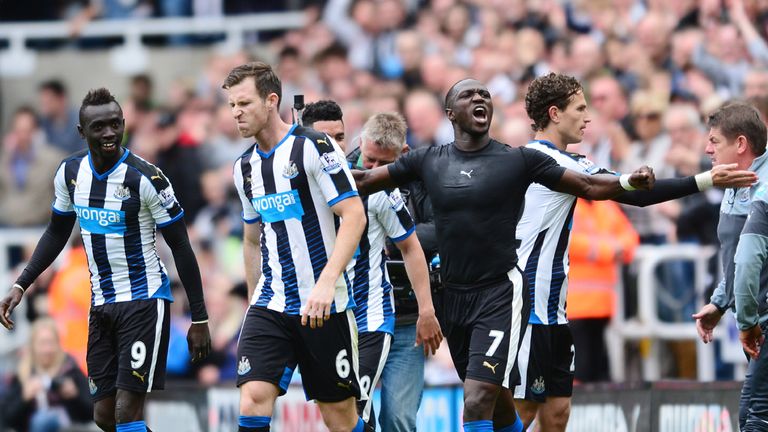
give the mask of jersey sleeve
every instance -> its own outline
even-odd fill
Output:
[[[260,214],[255,209],[252,202],[249,198],[245,188],[250,186],[250,181],[246,182],[243,176],[242,169],[242,158],[235,163],[233,171],[234,183],[243,208],[242,215],[243,221],[248,224],[252,224],[260,221],[261,219]]]
[[[551,157],[542,152],[522,147],[518,148],[521,152],[526,164],[527,171],[531,177],[531,181],[537,183],[541,184],[550,189],[556,185],[560,180],[566,168],[561,166]]]
[[[150,211],[157,226],[161,228],[166,226],[182,218],[185,214],[176,197],[172,186],[167,178],[158,167],[155,173],[149,177],[143,177],[141,183],[141,194],[144,202]]]
[[[69,215],[74,214],[74,208],[65,178],[65,169],[66,163],[61,163],[54,177],[54,200],[52,204],[52,210],[57,213],[63,215]]]
[[[396,184],[401,185],[409,183],[409,182],[422,179],[422,170],[424,159],[429,148],[421,148],[409,152],[401,156],[394,162],[388,165],[389,174]]]
[[[398,189],[386,190],[379,193],[375,194],[369,198],[369,207],[374,206],[376,216],[383,228],[387,236],[394,242],[398,242],[407,239],[415,230],[415,224],[405,204],[403,197]]]
[[[307,137],[305,141],[305,169],[308,177],[316,182],[327,204],[331,206],[349,197],[358,196],[356,186],[347,162],[340,147],[328,137],[313,139]]]

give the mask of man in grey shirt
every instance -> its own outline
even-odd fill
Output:
[[[744,307],[744,297],[739,294],[747,289],[743,280],[734,282],[734,277],[738,274],[734,260],[741,235],[747,221],[753,194],[764,185],[768,175],[768,165],[765,153],[767,132],[764,124],[757,110],[743,103],[732,103],[721,108],[709,116],[710,129],[706,151],[714,165],[726,163],[738,163],[738,169],[748,169],[757,173],[759,181],[749,188],[727,189],[722,200],[718,230],[718,237],[721,243],[721,257],[724,277],[714,292],[709,303],[693,316],[701,339],[706,343],[713,341],[713,330],[726,310],[739,306]],[[760,400],[764,408],[762,415],[768,415],[768,373],[764,368],[760,372],[756,361],[751,361],[748,369],[741,395],[739,419],[741,431],[746,430],[747,418],[753,414],[753,405]],[[768,271],[760,264],[756,273],[760,275],[761,298],[765,299],[768,292]],[[755,302],[751,313],[768,319],[768,305],[763,301],[759,308]],[[746,313],[737,309],[737,318],[742,319]],[[746,327],[753,327],[757,321],[755,317],[753,323]],[[742,277],[745,268],[742,263]],[[753,284],[756,293],[757,282]],[[761,427],[768,426],[766,421]]]

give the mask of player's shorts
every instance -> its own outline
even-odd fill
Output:
[[[251,305],[245,316],[238,345],[237,383],[238,387],[249,381],[261,381],[273,383],[284,393],[287,388],[296,364],[300,370],[307,399],[330,403],[342,401],[351,397],[360,398],[357,328],[352,310],[334,314],[319,327],[312,330],[309,325],[301,326],[301,315],[291,315]]]
[[[514,398],[544,403],[547,397],[572,397],[574,373],[574,347],[571,332],[567,324],[555,325],[529,324],[522,341],[518,357],[518,364],[520,371],[521,382],[514,390]]]
[[[373,393],[386,363],[391,345],[392,337],[389,333],[383,332],[376,331],[359,333],[359,360],[360,368],[359,372],[361,391],[364,396],[362,401],[359,402],[359,413],[365,422],[369,421],[373,405]]]
[[[520,342],[522,338],[527,324],[530,311],[530,300],[525,282],[518,268],[514,268],[504,278],[470,289],[456,289],[448,287],[444,288],[443,309],[441,320],[441,326],[448,343],[455,367],[461,380],[470,379],[500,385],[510,389],[519,383],[519,374],[516,360]]]
[[[117,389],[142,393],[164,389],[166,365],[170,332],[170,318],[169,301],[164,299],[147,299],[92,306],[89,313],[89,327],[87,357],[90,393],[94,402],[115,395]]]

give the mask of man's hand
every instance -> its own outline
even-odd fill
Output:
[[[197,324],[191,324],[187,336],[188,347],[192,362],[194,363],[207,357],[211,351],[211,339],[207,323],[201,323]]]
[[[15,324],[13,320],[9,319],[11,314],[21,301],[23,295],[23,291],[15,287],[12,287],[10,292],[6,296],[0,303],[0,322],[6,329],[11,330],[13,329]]]
[[[443,336],[439,323],[435,315],[434,310],[430,312],[419,313],[417,324],[417,332],[415,345],[417,346],[423,343],[424,352],[425,356],[430,354],[434,355],[440,346]]]
[[[330,318],[331,305],[334,297],[335,289],[335,282],[326,282],[322,279],[319,279],[315,286],[311,291],[306,305],[301,315],[301,323],[304,327],[308,321],[311,329],[322,327],[324,321]]]
[[[751,358],[755,359],[758,357],[760,349],[763,343],[764,339],[761,329],[759,325],[755,325],[747,330],[741,330],[739,336],[742,345],[744,350]]]
[[[708,343],[714,340],[713,335],[713,331],[723,314],[717,309],[717,307],[711,303],[706,305],[697,313],[692,315],[692,318],[696,320],[696,325],[697,331],[701,339],[704,343]]]
[[[710,171],[712,178],[713,186],[720,188],[734,188],[747,187],[753,185],[758,179],[756,173],[746,170],[737,170],[738,165],[734,163],[735,164],[722,164],[714,166]]]
[[[630,185],[637,189],[646,190],[652,189],[655,182],[655,175],[652,168],[644,165],[636,170],[630,175],[629,180]]]

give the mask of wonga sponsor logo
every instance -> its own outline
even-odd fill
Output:
[[[126,230],[125,219],[125,212],[117,210],[87,207],[75,205],[74,209],[78,217],[81,228],[93,234],[115,234],[124,235]]]
[[[267,195],[253,198],[252,203],[253,207],[261,216],[263,222],[271,223],[285,220],[293,218],[300,220],[304,213],[298,193],[295,189],[291,191]]]

